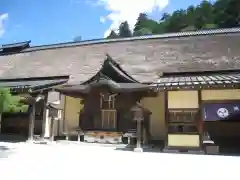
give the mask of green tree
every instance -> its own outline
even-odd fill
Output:
[[[110,34],[107,36],[107,39],[111,39],[118,38],[119,37],[115,31],[111,30]]]
[[[194,15],[195,17],[195,22],[194,24],[197,29],[201,29],[205,27],[207,23],[208,24],[214,24],[213,6],[209,1],[205,1],[205,0],[201,2],[199,6],[196,7]]]
[[[136,36],[150,35],[154,33],[148,28],[144,27],[145,28],[140,29],[137,31],[135,31],[133,35]]]
[[[217,0],[214,4],[206,0],[203,0],[199,5],[195,6],[190,6],[186,9],[180,9],[175,11],[171,14],[167,13],[164,13],[158,22],[151,19],[144,13],[140,13],[136,23],[133,30],[133,35],[137,36],[153,34],[169,33],[167,32],[193,31],[202,29],[223,28],[229,28],[233,27],[240,26],[240,0]],[[118,36],[115,32],[111,32],[108,38],[124,37],[131,37],[132,35],[131,31],[130,31],[128,23],[126,21],[120,24]]]
[[[172,15],[167,19],[164,21],[166,30],[168,32],[178,32],[182,30],[184,28],[188,26],[186,16],[186,11],[182,9],[180,10],[174,11]]]
[[[240,1],[238,0],[218,0],[214,5],[214,21],[219,27],[224,28],[235,27],[240,26]]]
[[[136,23],[133,30],[133,35],[135,36],[139,36],[143,35],[152,34],[154,30],[155,30],[158,24],[157,22],[151,19],[149,19],[147,15],[143,13],[140,13]]]
[[[140,13],[136,23],[133,30],[135,32],[139,31],[141,29],[146,26],[146,22],[148,19],[146,14],[142,13]]]
[[[132,33],[129,27],[129,25],[127,21],[125,21],[121,23],[119,27],[119,35],[117,36],[122,37],[131,37],[132,35]]]
[[[172,16],[168,13],[163,13],[162,18],[161,17],[160,21],[165,21],[167,20]]]
[[[189,6],[186,11],[186,21],[188,26],[192,26],[193,27],[194,26],[195,28],[196,14],[196,8],[193,6]]]
[[[2,118],[2,114],[6,109],[10,100],[9,99],[11,96],[10,90],[6,88],[0,88],[0,132],[1,130],[1,124]]]

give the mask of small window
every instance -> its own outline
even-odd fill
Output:
[[[198,114],[199,114],[197,109],[183,110],[185,109],[170,109],[168,112],[168,133],[197,133],[198,131],[197,125],[198,117],[199,117]]]
[[[115,109],[115,105],[116,95],[118,94],[114,94],[104,93],[105,94],[100,94],[100,108],[103,109]]]
[[[195,110],[169,110],[168,115],[168,121],[171,122],[195,122],[197,119],[198,115],[198,111],[194,109]]]
[[[176,124],[172,125],[174,124],[169,124],[168,129],[168,133],[197,133],[198,131],[196,125],[194,124],[186,125],[188,124]]]

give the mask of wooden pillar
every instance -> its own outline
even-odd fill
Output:
[[[201,90],[198,90],[198,97],[199,111],[200,115],[199,116],[198,129],[200,137],[201,147],[203,143],[204,127],[203,112],[202,101],[202,97]]]
[[[28,140],[31,141],[33,140],[34,133],[35,119],[35,111],[36,105],[37,104],[33,103],[31,105],[31,110],[30,114],[31,112],[29,122],[29,127]]]
[[[50,130],[51,132],[50,127],[50,125],[51,121],[49,117],[49,110],[47,107],[46,110],[45,123],[45,127],[44,132],[45,130],[44,134],[44,138],[49,138],[50,136]]]
[[[139,120],[137,120],[137,141],[136,148],[140,149],[141,147],[141,136],[142,138],[141,129],[141,121]]]
[[[165,112],[165,136],[164,145],[166,149],[168,146],[168,128],[169,130],[168,125],[169,118],[168,105],[168,92],[166,89],[164,92],[164,104],[165,108],[164,106]]]
[[[50,119],[51,123],[50,121],[51,125],[51,129],[50,127],[51,131],[50,129],[51,134],[51,138],[50,136],[51,141],[54,141],[55,132],[55,128],[54,123],[55,125],[55,121],[54,117],[51,117],[51,121]]]
[[[46,121],[47,115],[46,101],[47,97],[45,95],[44,102],[43,107],[44,105],[43,109],[44,107],[43,112],[42,127],[41,139],[42,138],[46,137],[45,136],[45,131],[46,133],[45,127],[46,129],[46,125],[47,119]]]

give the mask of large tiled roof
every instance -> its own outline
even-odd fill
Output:
[[[70,82],[77,83],[86,81],[98,72],[105,58],[105,55],[108,54],[130,75],[135,79],[141,82],[152,82],[158,79],[163,72],[182,72],[222,70],[236,69],[240,69],[240,29],[236,28],[231,29],[178,33],[159,35],[130,38],[111,40],[99,40],[74,43],[66,43],[62,44],[27,48],[20,53],[16,54],[0,56],[0,75],[2,78],[9,77],[24,77],[53,76],[67,74],[71,75]]]

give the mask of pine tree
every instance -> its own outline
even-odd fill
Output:
[[[124,21],[124,22],[120,24],[119,29],[119,37],[131,37],[132,35],[132,33],[129,27],[129,25],[127,21]]]
[[[118,38],[119,37],[116,32],[112,30],[108,36],[107,35],[107,39],[111,39]]]

